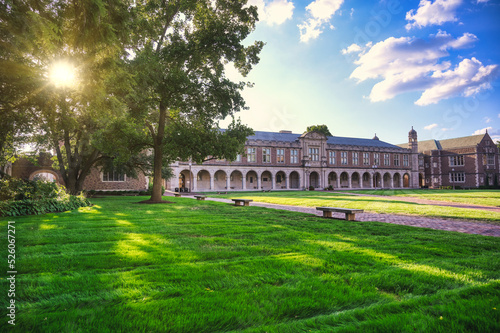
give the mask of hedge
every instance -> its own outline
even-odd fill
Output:
[[[54,212],[62,212],[76,209],[80,207],[84,207],[91,206],[90,200],[82,196],[75,196],[69,195],[62,198],[52,198],[35,200],[31,199],[19,200],[16,201],[12,200],[0,202],[0,217],[44,214]]]

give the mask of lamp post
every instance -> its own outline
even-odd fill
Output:
[[[191,193],[193,188],[192,187],[193,180],[192,169],[192,160],[190,156],[189,163],[189,167],[190,179],[189,192]]]
[[[377,187],[376,171],[376,170],[378,167],[378,166],[374,164],[373,166],[372,164],[373,175],[374,185],[375,191]]]

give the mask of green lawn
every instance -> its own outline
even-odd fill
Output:
[[[214,197],[251,199],[255,201],[269,203],[310,207],[327,206],[361,209],[370,212],[393,214],[415,215],[431,217],[478,220],[482,222],[500,225],[500,213],[475,209],[427,205],[407,202],[393,198],[387,194],[383,197],[357,196],[342,192],[310,191],[278,191],[274,192],[231,192],[225,195],[207,194]],[[483,195],[499,195],[499,191],[484,191]],[[436,192],[435,199],[443,197]],[[468,203],[476,203],[471,198]],[[374,194],[379,194],[377,190]],[[477,199],[478,202],[483,199]]]
[[[500,207],[500,190],[440,190],[418,189],[416,190],[410,189],[408,190],[366,190],[356,191],[356,193],[365,194],[369,194],[389,196],[412,197],[420,198],[430,200],[446,201],[451,202],[463,203],[496,207]]]
[[[72,212],[15,218],[16,235],[16,326],[11,327],[5,314],[0,323],[0,331],[25,332],[288,332],[472,332],[500,332],[500,242],[497,238],[371,222],[350,222],[318,218],[312,215],[254,207],[235,207],[227,204],[183,198],[168,198],[173,204],[150,205],[136,204],[138,197],[112,197],[93,200],[95,206]],[[7,272],[7,219],[0,219],[2,256],[0,270]],[[1,294],[4,312],[9,300],[7,279],[1,279]]]

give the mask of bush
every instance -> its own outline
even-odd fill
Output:
[[[314,191],[315,190],[314,186],[309,186],[309,191]]]
[[[91,204],[84,195],[77,196],[73,196],[66,193],[64,186],[59,186],[55,183],[41,180],[28,181],[12,178],[10,179],[4,179],[0,180],[0,212],[0,216],[15,216],[39,214],[43,214],[51,212],[58,212],[71,210],[83,207],[90,206]]]

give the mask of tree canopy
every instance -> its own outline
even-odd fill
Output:
[[[254,28],[257,20],[257,8],[245,6],[245,1],[217,0],[182,0],[176,1],[149,1],[145,3],[138,2],[131,10],[131,49],[134,55],[128,62],[130,71],[134,76],[134,92],[129,98],[130,115],[136,124],[144,124],[143,137],[144,147],[151,148],[153,155],[153,193],[150,201],[161,202],[161,167],[176,159],[190,159],[199,163],[209,157],[234,159],[238,152],[242,152],[246,138],[253,131],[235,119],[233,114],[246,108],[241,92],[247,84],[243,82],[233,82],[225,76],[226,66],[232,64],[245,76],[259,60],[258,55],[263,46],[262,41],[246,46],[242,43]],[[219,128],[218,122],[228,116],[233,118],[232,124],[224,131]]]
[[[326,136],[332,136],[327,126],[328,125],[311,125],[310,127],[309,125],[304,133],[311,132],[315,131],[316,132],[324,134]]]

